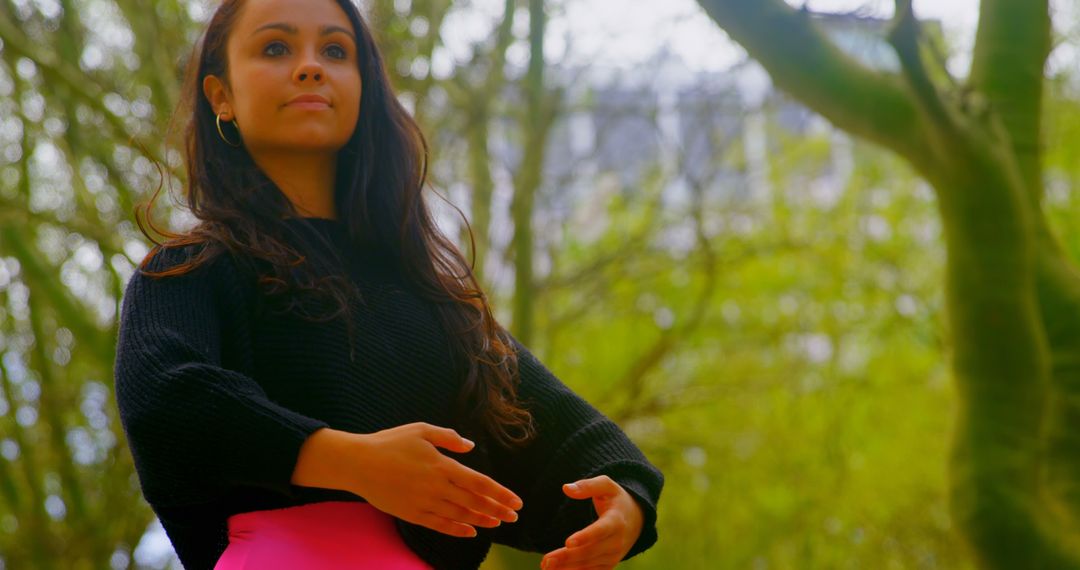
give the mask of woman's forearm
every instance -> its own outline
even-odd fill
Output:
[[[329,428],[321,428],[310,435],[301,448],[291,481],[294,485],[334,489],[355,492],[355,474],[350,472],[348,459],[353,457],[362,445],[363,435]]]

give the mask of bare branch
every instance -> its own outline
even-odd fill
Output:
[[[895,74],[869,69],[842,52],[813,25],[807,12],[795,10],[780,0],[698,0],[710,17],[767,69],[777,85],[842,129],[883,145],[913,160],[923,153],[917,108],[902,78]]]
[[[919,24],[912,10],[911,0],[897,0],[893,27],[889,35],[889,41],[899,57],[904,74],[922,111],[927,115],[930,122],[943,133],[956,133],[957,126],[926,69],[919,51]]]

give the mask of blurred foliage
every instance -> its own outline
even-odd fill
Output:
[[[1077,26],[1066,2],[985,2],[978,4],[978,30],[969,53],[950,55],[940,25],[920,19],[910,0],[894,2],[894,13],[884,20],[859,13],[823,14],[779,0],[696,0],[709,17],[765,69],[776,85],[842,130],[891,150],[931,184],[947,253],[941,282],[949,332],[942,335],[956,397],[947,434],[945,496],[954,542],[982,568],[1080,568],[1080,431],[1080,371],[1074,364],[1080,351],[1080,269],[1068,245],[1062,246],[1056,228],[1070,169],[1044,142],[1067,144],[1068,122],[1057,123],[1058,111],[1068,116],[1069,97],[1060,98],[1071,79],[1056,76],[1074,60],[1069,42]],[[871,218],[865,228],[881,239],[892,232],[884,220]],[[910,297],[896,302],[902,315],[914,310]],[[810,185],[811,194],[830,195],[827,187]],[[960,59],[971,65],[965,77],[957,72]]]
[[[969,568],[951,528],[946,502],[946,457],[955,399],[945,360],[950,350],[942,315],[943,241],[933,193],[902,160],[876,147],[848,139],[830,127],[794,131],[780,118],[793,102],[775,95],[762,106],[768,143],[767,195],[747,195],[744,185],[752,169],[744,143],[716,131],[707,174],[672,191],[687,165],[646,164],[631,184],[615,172],[574,170],[560,177],[544,169],[532,208],[538,269],[529,287],[535,351],[561,379],[619,423],[666,475],[657,546],[621,566],[638,569],[789,568]],[[7,568],[150,568],[169,564],[154,551],[169,546],[142,498],[112,401],[111,372],[119,294],[149,245],[132,222],[133,204],[147,200],[161,180],[148,157],[166,160],[176,170],[178,157],[161,139],[177,97],[179,68],[209,11],[200,3],[88,0],[53,3],[0,0],[0,480],[0,559]],[[520,173],[538,159],[525,148],[540,125],[521,102],[540,88],[556,123],[571,110],[558,104],[577,76],[550,72],[539,87],[524,74],[530,39],[526,2],[507,1],[517,22],[479,2],[373,0],[367,6],[397,86],[433,141],[433,186],[465,211],[477,232],[480,273],[504,322],[522,285],[508,286],[513,268],[508,197],[529,181]],[[1047,108],[1047,208],[1073,258],[1080,256],[1080,203],[1072,190],[1080,174],[1080,107],[1073,76],[1051,77]],[[469,18],[489,31],[477,34],[464,57],[449,57],[441,34]],[[484,569],[536,568],[540,556],[495,547]],[[172,205],[161,212],[175,228],[189,221]],[[737,118],[752,110],[729,105],[709,111]],[[603,101],[590,91],[578,103],[586,111]],[[850,160],[850,175],[836,177],[838,156]],[[585,194],[568,193],[567,175]],[[655,113],[644,116],[661,139]]]

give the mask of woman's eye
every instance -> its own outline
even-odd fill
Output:
[[[347,53],[343,47],[336,45],[332,45],[327,48],[329,50],[335,50],[341,55],[333,55],[331,56],[340,59],[347,59]]]
[[[286,46],[280,42],[273,42],[264,48],[264,54],[272,56],[280,55],[287,52]],[[340,46],[335,44],[335,45],[328,46],[327,51],[332,51],[331,57],[338,59],[347,59],[348,55],[346,50]],[[284,51],[277,53],[272,52],[276,48],[282,48]]]
[[[276,54],[270,53],[271,48],[280,47],[284,48],[285,47],[283,43],[277,42],[275,42],[270,44],[264,49],[264,53],[268,55],[278,55]]]

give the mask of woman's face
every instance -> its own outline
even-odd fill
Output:
[[[241,10],[227,41],[229,89],[216,76],[207,76],[203,83],[204,92],[221,121],[235,120],[244,145],[251,154],[287,150],[318,152],[339,150],[348,141],[356,127],[361,99],[361,80],[358,68],[355,32],[345,12],[333,0],[247,0]],[[300,95],[319,95],[327,102],[292,102]],[[236,142],[234,130],[222,127],[230,141]]]

